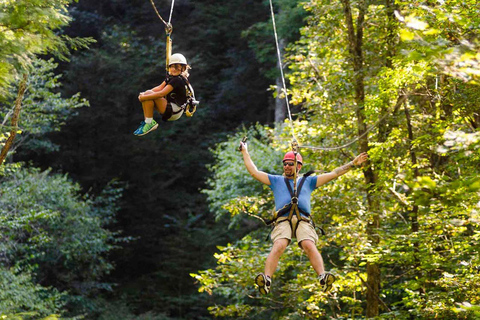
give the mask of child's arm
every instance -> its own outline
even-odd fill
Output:
[[[164,97],[170,93],[173,89],[174,88],[170,84],[165,86],[160,91],[156,91],[150,90],[146,92],[140,94],[138,98],[141,102],[148,100],[153,100]],[[162,85],[158,86],[161,87]]]
[[[156,92],[160,91],[164,88],[166,84],[165,81],[161,83],[162,84],[153,88],[140,93],[140,94]]]
[[[166,83],[165,81],[161,83],[162,84],[158,86],[151,89],[151,91],[158,92],[164,89],[165,85],[166,87]]]

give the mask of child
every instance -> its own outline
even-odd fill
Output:
[[[133,135],[142,136],[158,128],[158,123],[153,118],[154,108],[162,115],[162,120],[167,121],[174,121],[179,119],[185,110],[184,106],[187,100],[188,70],[190,68],[185,57],[181,53],[176,53],[170,56],[168,70],[169,74],[164,82],[160,85],[144,92],[140,93],[138,98],[142,105],[145,120],[141,122],[140,126],[135,131]]]

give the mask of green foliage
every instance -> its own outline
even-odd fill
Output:
[[[17,146],[23,144],[25,148],[31,151],[38,152],[42,150],[49,152],[58,149],[58,146],[51,142],[46,136],[47,133],[58,131],[74,113],[74,109],[89,105],[88,101],[81,98],[79,93],[75,94],[69,98],[62,98],[58,91],[61,86],[60,80],[61,76],[52,73],[59,65],[50,60],[33,59],[32,64],[33,69],[29,76],[28,87],[22,103],[22,112],[20,118],[20,132],[22,133],[16,141]],[[0,117],[5,125],[1,126],[0,137],[4,136],[11,129],[8,125],[14,103],[13,99],[7,99],[6,103],[0,103]],[[15,96],[13,89],[17,86],[13,86],[12,91],[10,96]],[[0,146],[3,145],[0,139]]]
[[[279,76],[276,46],[269,2],[264,0],[264,9],[266,21],[257,22],[242,32],[242,36],[248,41],[248,46],[254,50],[257,61],[262,62],[260,72],[263,73],[272,81]],[[279,1],[273,1],[273,6],[277,31],[277,35],[281,44],[285,44],[292,43],[300,37],[299,30],[304,24],[304,20],[308,17],[304,8],[298,0],[281,0]]]
[[[2,13],[0,17],[0,40],[2,44],[0,52],[0,97],[4,97],[8,87],[18,74],[32,67],[32,58],[36,55],[53,53],[64,59],[68,56],[69,45],[74,49],[86,47],[93,40],[87,39],[73,39],[60,33],[59,29],[67,25],[71,20],[67,13],[67,7],[74,1],[70,0],[22,0],[12,1],[8,0],[0,2],[0,9]]]
[[[31,271],[33,275],[33,282],[54,287],[62,292],[68,292],[68,295],[51,294],[52,298],[45,294],[44,301],[60,307],[59,297],[68,302],[87,300],[90,295],[105,289],[110,289],[110,284],[99,281],[114,268],[105,256],[115,247],[114,242],[121,240],[115,233],[104,228],[113,222],[113,216],[116,210],[116,204],[121,194],[122,189],[113,185],[107,188],[104,195],[91,199],[81,199],[79,195],[79,186],[70,182],[65,175],[52,175],[49,171],[41,172],[37,169],[23,169],[2,177],[0,193],[0,227],[2,231],[2,241],[1,252],[3,259],[2,264],[6,266],[16,265],[19,272]],[[15,303],[15,287],[6,292],[12,297],[9,303]],[[32,310],[46,314],[51,310],[43,306],[44,310]],[[17,290],[33,291],[19,284]],[[76,312],[80,312],[81,306],[76,306]],[[31,298],[32,304],[37,300]],[[33,306],[23,310],[34,309]]]
[[[479,208],[479,181],[477,174],[473,176],[463,175],[461,180],[424,176],[412,181],[405,179],[403,188],[408,188],[412,191],[405,201],[411,207],[407,212],[394,200],[384,196],[384,211],[381,246],[373,252],[364,231],[368,221],[358,184],[358,175],[352,172],[333,183],[324,186],[320,192],[314,193],[313,208],[315,222],[327,230],[327,237],[319,243],[328,266],[338,277],[333,293],[329,298],[318,290],[319,286],[305,256],[295,245],[291,245],[283,257],[274,278],[272,295],[260,298],[253,285],[253,278],[262,269],[270,244],[263,241],[267,230],[254,232],[235,243],[218,248],[219,252],[215,255],[218,265],[215,269],[204,270],[191,274],[200,284],[199,291],[212,295],[217,303],[209,309],[213,316],[231,318],[283,319],[307,316],[319,318],[329,315],[339,317],[362,313],[365,306],[364,298],[366,277],[364,270],[367,261],[375,261],[381,264],[385,274],[384,299],[390,311],[384,313],[382,317],[408,318],[410,313],[423,320],[434,317],[451,318],[460,315],[473,320],[479,297],[475,287],[478,282],[478,236],[480,231]],[[466,134],[459,132],[450,132],[445,137],[445,141],[439,148],[457,160],[469,158],[461,163],[476,172],[479,164],[478,153],[471,153],[480,147],[478,134]],[[258,215],[269,205],[257,206],[247,203],[242,195],[237,195],[225,205],[233,216],[240,214],[245,218],[245,208]],[[412,233],[407,219],[412,205],[419,205],[419,224],[422,232]],[[266,204],[273,203],[266,192],[255,195],[255,200]],[[225,142],[233,147],[241,134]],[[279,305],[283,306],[281,311],[275,311]],[[219,179],[215,183],[228,183]]]
[[[53,154],[18,154],[17,158],[38,160],[44,166],[67,172],[89,192],[98,193],[109,180],[116,179],[127,182],[127,189],[122,200],[118,227],[135,239],[111,256],[117,266],[111,277],[118,285],[109,300],[125,299],[136,315],[152,312],[179,318],[210,317],[206,311],[207,301],[198,293],[188,274],[200,267],[212,263],[211,255],[218,243],[222,243],[242,232],[238,229],[227,232],[223,226],[214,224],[213,214],[208,210],[204,195],[199,192],[209,174],[205,167],[212,159],[209,148],[241,123],[268,119],[268,83],[258,71],[259,67],[245,41],[239,37],[241,30],[264,14],[256,8],[264,5],[256,1],[249,1],[249,10],[237,10],[246,3],[240,0],[223,2],[221,6],[210,1],[176,3],[174,14],[173,50],[184,53],[192,67],[190,79],[201,104],[193,118],[161,124],[158,131],[141,139],[131,134],[142,118],[141,105],[137,98],[139,92],[160,84],[164,77],[165,33],[149,2],[120,0],[107,4],[98,1],[81,0],[72,12],[75,19],[67,32],[73,36],[97,35],[98,46],[74,56],[69,64],[64,66],[64,97],[79,92],[90,101],[91,108],[78,108],[78,115],[70,120],[60,133],[51,135],[53,141],[61,146],[60,151]],[[163,8],[157,4],[162,14]]]
[[[99,199],[80,199],[80,187],[71,185],[65,176],[18,169],[18,163],[2,166],[1,198],[2,240],[2,262],[20,269],[25,279],[14,293],[16,297],[40,289],[56,297],[57,291],[28,285],[29,273],[48,288],[72,292],[86,314],[112,319],[202,318],[205,304],[216,317],[265,319],[358,318],[365,308],[365,265],[373,260],[382,267],[382,319],[478,318],[478,200],[478,167],[479,90],[475,83],[478,58],[478,11],[473,1],[441,1],[430,7],[429,2],[396,1],[397,19],[381,2],[368,2],[364,33],[365,112],[367,124],[375,127],[368,133],[370,160],[376,174],[373,197],[379,204],[378,212],[368,212],[361,171],[351,172],[313,194],[314,221],[325,228],[328,236],[320,242],[328,268],[339,276],[331,295],[321,294],[304,255],[294,244],[288,248],[275,277],[272,296],[260,297],[251,282],[261,269],[270,244],[263,241],[267,231],[253,216],[267,218],[273,205],[270,191],[248,176],[236,149],[242,136],[248,132],[252,156],[261,170],[280,173],[279,160],[291,139],[288,126],[280,133],[260,126],[231,133],[241,122],[268,121],[268,103],[264,73],[276,64],[270,23],[252,24],[270,19],[266,2],[247,1],[248,10],[239,10],[245,1],[183,3],[175,18],[174,46],[193,62],[192,81],[203,105],[192,120],[163,125],[160,134],[134,140],[130,131],[142,116],[135,93],[159,83],[163,75],[164,29],[153,27],[155,17],[147,0],[105,2],[82,0],[76,8],[76,34],[98,34],[99,47],[75,57],[66,68],[66,97],[78,92],[90,99],[93,108],[78,108],[78,116],[53,137],[62,152],[32,157],[44,167],[54,167],[81,181],[83,189],[99,193],[111,179],[128,180],[128,191],[122,199],[120,226],[138,239],[115,256],[119,269],[114,277],[121,285],[113,297],[119,301],[108,308],[86,298],[109,286],[98,279],[112,268],[104,256],[111,251],[116,234],[98,229],[113,222],[111,203],[120,204],[116,187]],[[294,126],[301,144],[332,147],[353,140],[358,132],[352,70],[341,1],[307,1],[308,25],[300,30],[302,38],[288,49],[292,103],[303,107]],[[3,4],[0,63],[0,87],[4,90],[33,55],[54,49],[66,53],[57,25],[68,23],[64,7],[72,1],[47,1],[8,1]],[[49,76],[38,81],[56,87],[35,97],[22,128],[36,135],[27,148],[52,147],[41,135],[57,130],[65,120],[60,98],[50,93],[58,90],[56,78]],[[281,38],[296,39],[305,12],[294,1],[275,1],[275,8],[282,8],[277,20]],[[339,151],[318,153],[301,149],[311,167],[328,171],[352,159],[357,144]],[[372,246],[365,232],[373,214],[380,214],[379,245]],[[192,294],[190,272],[201,284],[200,289],[212,294],[206,298]],[[213,246],[225,240],[213,259],[219,262],[215,269],[208,265]],[[211,160],[210,147],[216,162],[210,166],[211,177],[205,187],[206,165]],[[221,223],[231,217],[230,229],[212,223],[213,214]],[[35,297],[31,299],[38,309],[48,303]],[[85,101],[72,99],[62,105],[79,106]],[[400,95],[408,96],[406,104],[395,107]],[[405,112],[409,111],[412,133],[410,137]],[[38,105],[55,114],[41,114]],[[228,140],[215,147],[215,143],[226,136]],[[204,203],[208,196],[212,214]],[[40,43],[38,34],[46,36],[45,42]],[[37,32],[29,27],[52,30]],[[359,14],[354,0],[353,15]]]
[[[439,71],[460,79],[478,84],[479,56],[480,42],[476,31],[480,22],[477,3],[473,0],[467,1],[450,0],[434,6],[425,6],[416,1],[400,2],[403,8],[402,13],[397,13],[397,17],[403,26],[399,31],[400,39],[407,44],[404,52],[409,60],[422,60],[431,61],[438,67]]]
[[[372,262],[379,265],[381,271],[380,318],[415,319],[477,319],[479,303],[478,280],[480,219],[479,148],[478,87],[473,80],[478,72],[474,56],[466,52],[477,47],[477,39],[470,28],[479,21],[472,7],[459,1],[446,1],[435,7],[399,1],[397,19],[386,6],[369,3],[367,7],[362,50],[365,100],[364,105],[356,106],[354,75],[341,2],[313,1],[304,4],[311,15],[308,25],[301,29],[302,39],[290,47],[290,91],[293,103],[302,105],[301,120],[293,123],[300,144],[322,147],[340,146],[354,140],[358,132],[356,110],[361,107],[371,130],[368,134],[370,164],[376,177],[370,196],[379,207],[368,205],[360,171],[352,172],[323,187],[312,195],[312,210],[316,224],[325,227],[328,236],[319,243],[327,265],[338,277],[329,296],[319,292],[313,272],[299,249],[292,245],[282,258],[273,282],[272,295],[260,298],[253,287],[253,277],[262,269],[268,246],[257,245],[261,234],[256,230],[231,245],[218,248],[217,267],[191,274],[200,284],[200,290],[211,294],[216,303],[208,310],[217,317],[268,319],[329,318],[343,319],[361,316],[366,308],[366,265]],[[222,207],[235,216],[251,208],[257,216],[272,202],[265,190],[252,190],[259,193],[229,194],[226,198],[214,197],[215,211]],[[353,143],[337,151],[321,152],[320,160],[310,151],[302,149],[302,154],[313,167],[327,171],[350,160],[358,145]],[[262,150],[277,149],[291,138],[290,132],[285,131],[262,141],[265,145]],[[374,243],[367,235],[375,214],[381,222],[375,230],[379,241]],[[211,180],[210,190],[222,190],[223,184],[233,188],[234,181]],[[214,172],[227,170],[231,165],[218,157]],[[402,39],[407,28],[414,28],[412,40]],[[458,68],[462,59],[471,69]],[[458,43],[447,38],[450,33],[459,39]],[[354,20],[359,11],[353,2]],[[232,174],[239,182],[246,178]],[[401,16],[413,18],[401,22]],[[428,26],[422,25],[421,20],[428,21]]]
[[[25,320],[29,319],[48,320],[59,320],[62,318],[60,318],[56,315],[50,315],[46,317],[38,318],[38,317],[37,313],[31,312],[21,312],[23,313],[13,314],[8,314],[0,315],[2,320]]]
[[[217,144],[215,150],[211,150],[216,159],[215,165],[209,165],[209,170],[213,173],[212,177],[207,180],[207,185],[210,189],[204,189],[202,192],[208,195],[211,210],[216,213],[217,220],[226,213],[228,200],[235,199],[236,202],[240,196],[264,196],[268,193],[267,188],[264,188],[250,176],[245,174],[243,161],[238,150],[239,144],[244,136],[248,136],[248,147],[252,154],[252,158],[257,164],[259,170],[267,172],[281,171],[279,159],[281,154],[263,142],[272,138],[272,131],[259,125],[255,125],[248,129],[244,129],[229,137],[225,142]],[[233,205],[229,211],[236,210],[237,206]],[[247,202],[256,200],[255,199],[245,199]],[[237,213],[232,215],[238,217]]]
[[[53,288],[48,288],[35,284],[32,274],[28,271],[21,271],[13,269],[6,269],[0,266],[0,319],[16,319],[12,316],[8,316],[8,314],[17,314],[21,312],[32,312],[36,316],[46,316],[60,311],[65,304],[64,299],[66,295],[60,293]]]
[[[100,315],[95,319],[102,320],[115,320],[119,319],[130,320],[174,320],[170,317],[163,313],[148,312],[140,314],[136,314],[131,306],[127,302],[122,299],[112,302],[108,302],[100,299],[96,302],[102,305],[99,309],[101,310]]]

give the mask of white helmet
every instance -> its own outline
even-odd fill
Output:
[[[172,54],[169,60],[169,66],[173,64],[176,64],[187,65],[187,61],[185,57],[182,54],[178,53],[174,53],[176,54]]]

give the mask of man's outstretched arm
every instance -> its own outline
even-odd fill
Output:
[[[318,176],[317,179],[316,187],[318,187],[344,174],[351,170],[354,166],[359,166],[363,163],[368,159],[368,155],[365,151],[359,155],[352,161],[342,166],[335,169],[331,172],[323,174]]]
[[[240,145],[243,158],[245,166],[252,177],[261,182],[265,184],[270,185],[271,184],[267,173],[258,170],[256,166],[251,159],[251,158],[248,152],[247,145],[245,142],[241,142]]]

